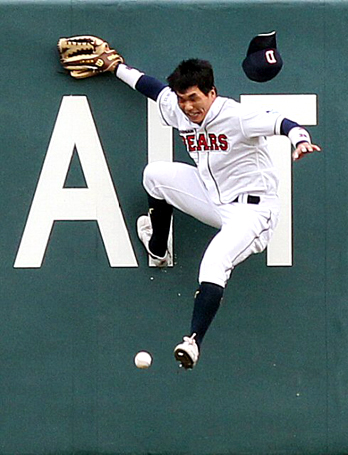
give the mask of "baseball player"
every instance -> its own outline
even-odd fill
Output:
[[[162,122],[177,129],[193,161],[192,165],[176,162],[154,162],[147,165],[144,171],[143,184],[148,195],[149,213],[140,217],[137,222],[138,235],[146,250],[158,267],[165,267],[169,260],[168,239],[172,215],[174,207],[217,229],[217,233],[207,247],[200,265],[198,278],[199,286],[195,296],[190,332],[174,349],[175,359],[186,369],[194,368],[199,358],[203,339],[219,308],[226,285],[234,268],[252,254],[262,252],[266,247],[277,224],[279,209],[277,171],[274,167],[267,146],[267,136],[278,134],[287,135],[295,147],[292,156],[295,161],[314,151],[320,151],[320,147],[312,143],[309,133],[304,128],[273,110],[262,111],[243,106],[232,99],[217,95],[211,63],[204,60],[194,59],[182,61],[167,79],[167,85],[125,64],[123,58],[106,71],[114,71],[116,77],[144,95],[156,101]]]

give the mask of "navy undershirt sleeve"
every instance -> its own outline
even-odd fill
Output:
[[[300,127],[300,125],[286,118],[282,121],[281,125],[280,130],[281,135],[285,135],[287,136],[290,130],[295,127]]]
[[[144,75],[142,75],[137,82],[135,86],[136,90],[155,101],[156,101],[159,94],[166,86],[166,85],[154,78],[150,76]]]

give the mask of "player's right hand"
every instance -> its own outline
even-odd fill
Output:
[[[317,145],[306,142],[303,142],[298,145],[294,151],[293,150],[292,157],[293,161],[296,161],[302,159],[306,154],[316,152],[314,151],[321,152],[321,148]]]

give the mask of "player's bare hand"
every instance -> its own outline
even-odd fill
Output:
[[[293,161],[296,161],[304,157],[306,154],[316,152],[314,151],[320,152],[321,148],[317,145],[306,142],[304,142],[299,144],[292,154]]]

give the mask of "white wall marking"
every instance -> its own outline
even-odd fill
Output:
[[[278,169],[280,174],[280,182],[279,193],[281,204],[281,213],[280,220],[272,239],[267,249],[267,266],[292,266],[292,173],[291,144],[288,138],[279,136],[268,137],[268,140],[270,152],[275,165]],[[298,122],[301,126],[317,124],[317,95],[313,94],[276,94],[272,95],[241,95],[241,102],[244,104],[250,104],[256,107],[265,107],[277,110],[291,120]]]
[[[39,268],[42,264],[52,228],[55,221],[60,220],[93,220],[97,221],[111,267],[137,267],[137,263],[108,168],[88,102],[86,96],[64,96],[59,111],[45,159],[14,265],[17,268]],[[63,188],[75,147],[78,154],[88,188]]]
[[[148,130],[148,162],[150,163],[156,161],[173,161],[173,131],[172,127],[162,125],[158,112],[156,103],[148,98],[147,110],[148,120],[147,124]],[[171,257],[168,265],[173,267],[173,230],[171,226],[169,238],[168,240],[169,250]],[[154,266],[153,261],[149,257],[149,265],[153,267]]]

